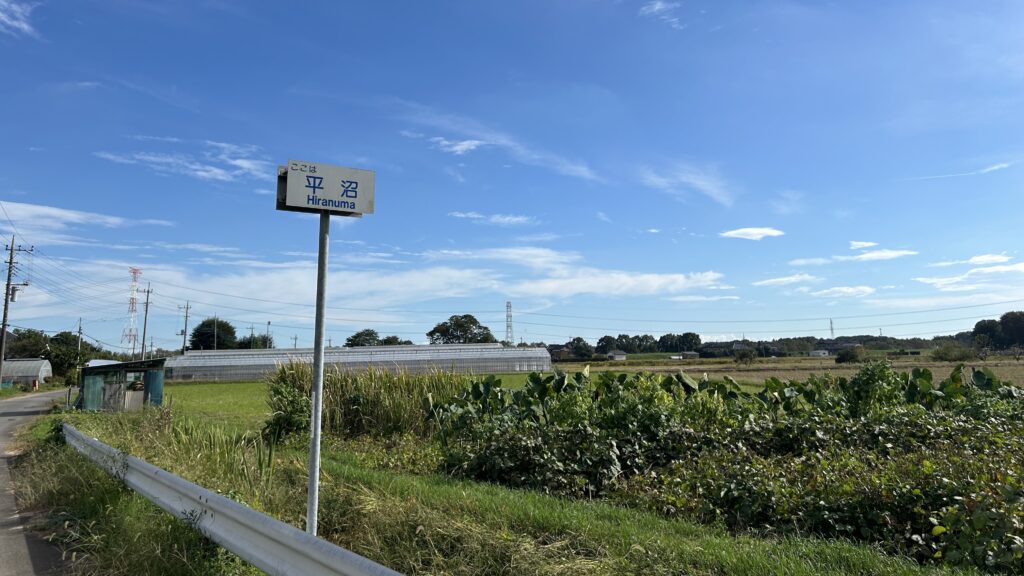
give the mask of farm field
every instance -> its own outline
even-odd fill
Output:
[[[935,524],[915,515],[943,495],[912,496],[912,490],[962,490],[960,462],[936,450],[952,442],[976,451],[987,439],[968,418],[949,430],[931,395],[920,396],[908,412],[884,408],[868,431],[843,418],[815,416],[810,440],[802,440],[806,407],[783,405],[790,393],[778,387],[764,401],[753,399],[751,385],[732,391],[720,378],[704,383],[676,379],[675,401],[658,378],[649,378],[629,368],[620,379],[575,376],[551,380],[511,378],[505,389],[524,395],[511,403],[485,383],[457,401],[470,379],[463,376],[408,377],[329,375],[325,383],[325,435],[321,527],[324,537],[406,573],[515,574],[975,574],[974,569],[918,564],[908,554],[932,564],[962,553],[940,536],[958,522],[955,508],[933,513]],[[307,437],[300,432],[309,415],[290,409],[309,387],[301,366],[265,382],[170,384],[166,390],[172,409],[120,415],[78,414],[55,416],[171,471],[301,526]],[[61,495],[79,493],[86,482],[99,496],[77,505],[104,512],[94,517],[72,507],[57,522],[88,522],[93,536],[83,544],[73,536],[79,526],[57,531],[83,552],[102,558],[125,527],[162,535],[141,547],[150,554],[119,556],[125,570],[147,575],[152,556],[190,539],[186,528],[170,526],[113,481],[81,470],[75,455],[38,449],[30,460],[20,494],[31,506],[52,507]],[[985,431],[1006,441],[969,466],[1018,467],[1019,425],[1009,422]],[[228,554],[191,558],[188,573],[250,574],[250,569]],[[599,390],[609,399],[589,423],[600,436],[574,436],[582,400]],[[835,390],[811,382],[794,393],[821,407],[847,405]],[[601,438],[619,438],[619,463],[632,468],[609,475]],[[898,543],[905,530],[920,520],[927,526],[919,548]],[[1003,522],[1021,512],[1012,500],[992,505],[991,522]],[[282,441],[269,452],[259,435],[270,414]],[[1014,563],[1012,548],[988,541],[996,562]],[[33,473],[59,478],[51,493],[32,487]],[[873,387],[898,385],[884,370],[872,369]],[[680,444],[670,423],[681,418],[692,428]],[[430,389],[440,435],[421,405]],[[774,517],[797,526],[797,532],[823,533],[812,539],[772,524]],[[944,366],[935,373],[935,383],[954,395]],[[646,422],[622,437],[616,423]],[[571,447],[583,460],[550,459]],[[631,448],[623,440],[639,437],[652,448]],[[856,521],[878,533],[845,532]],[[35,427],[36,438],[45,438],[49,422]],[[891,527],[871,510],[893,514]],[[1000,386],[988,376],[979,386]],[[80,471],[60,473],[59,463]],[[931,483],[948,476],[954,484]],[[793,371],[815,368],[802,362]]]
[[[624,362],[567,362],[557,363],[554,367],[569,372],[576,372],[589,365],[592,372],[613,371],[647,372],[658,373],[676,373],[680,370],[694,377],[706,373],[713,378],[729,375],[742,384],[761,385],[765,379],[774,377],[784,380],[796,379],[801,380],[812,374],[822,375],[828,373],[838,376],[848,377],[860,370],[861,364],[837,364],[833,358],[793,358],[759,359],[751,365],[739,365],[731,359],[662,360],[653,361],[632,360],[632,355]],[[1017,361],[1012,358],[1000,358],[991,360],[967,362],[971,366],[991,369],[1000,379],[1024,386],[1024,361]],[[901,371],[908,371],[916,367],[929,369],[937,373],[949,373],[958,363],[935,361],[925,356],[912,357],[901,357],[891,361],[894,369]]]

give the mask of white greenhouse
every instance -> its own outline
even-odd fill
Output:
[[[364,370],[370,366],[419,373],[437,370],[479,374],[551,371],[551,356],[545,348],[525,348],[505,347],[500,344],[466,344],[462,345],[431,345],[375,346],[349,348],[335,347],[325,349],[325,367],[356,371]],[[312,363],[313,348],[293,349],[220,350],[214,351],[188,351],[185,355],[168,358],[165,365],[166,380],[235,381],[257,380],[290,360]]]
[[[6,359],[3,363],[2,375],[0,375],[0,382],[7,385],[14,384],[24,384],[29,385],[46,383],[53,375],[52,368],[49,360],[37,358],[29,359]]]

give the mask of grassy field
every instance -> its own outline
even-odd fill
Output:
[[[222,383],[170,383],[165,388],[165,403],[171,406],[175,412],[185,414],[200,420],[213,423],[233,432],[258,431],[270,415],[266,395],[266,382],[248,382]]]
[[[434,475],[397,472],[368,465],[366,455],[355,452],[356,443],[324,454],[320,525],[321,536],[406,574],[518,575],[523,574],[578,575],[648,574],[731,575],[888,575],[973,574],[977,572],[921,567],[906,559],[886,556],[868,546],[806,538],[764,538],[730,535],[720,528],[703,526],[598,501],[578,501]],[[19,464],[18,494],[25,505],[53,509],[49,531],[77,557],[76,574],[256,574],[236,558],[212,548],[184,524],[172,520],[65,447],[45,445],[33,451]],[[173,425],[164,410],[132,414],[63,416],[84,431],[194,481],[301,527],[306,479],[303,437],[278,448],[272,468],[259,464],[259,443],[195,420],[208,418],[210,408],[196,409],[207,393],[216,398],[237,398],[231,405],[252,405],[243,399],[254,387],[220,384],[228,393],[203,384],[194,390],[193,402],[177,404]],[[44,437],[51,423],[44,420],[35,426],[36,437]],[[369,444],[368,450],[387,451],[387,446]],[[242,421],[232,417],[232,427]]]
[[[760,575],[978,574],[973,571],[923,567],[906,558],[885,555],[873,546],[818,538],[737,536],[716,525],[709,526],[605,501],[574,500],[437,475],[441,455],[430,441],[412,435],[382,439],[366,436],[351,440],[328,436],[324,444],[320,526],[321,536],[406,574],[627,574]],[[54,420],[67,419],[82,430],[164,468],[299,527],[303,526],[306,435],[294,435],[270,453],[257,435],[270,414],[266,382],[169,384],[165,390],[169,410],[149,410],[141,414],[76,414],[51,416],[39,422],[25,438],[35,446],[18,465],[17,494],[25,507],[51,510],[46,530],[80,560],[73,569],[80,574],[256,574],[249,566],[198,538],[188,526],[174,520],[100,472],[70,450],[47,441]],[[766,361],[747,367],[727,361],[669,362],[653,359],[651,370],[733,376],[750,387],[768,377],[804,378],[810,373],[852,373],[852,369],[820,359]],[[1007,379],[1024,372],[1015,362],[1004,360],[985,364]],[[508,388],[522,387],[526,374],[497,375]],[[644,366],[592,366],[591,371],[635,372]],[[945,375],[954,365],[908,361]],[[581,370],[585,365],[559,365],[562,370]]]

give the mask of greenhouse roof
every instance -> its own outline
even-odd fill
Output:
[[[41,376],[48,377],[52,375],[52,368],[49,360],[38,358],[32,358],[30,359],[8,359],[4,360],[3,365],[2,378],[31,377],[37,378]]]

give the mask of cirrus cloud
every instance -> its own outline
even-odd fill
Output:
[[[874,288],[867,286],[839,286],[809,293],[813,296],[820,297],[862,297],[870,295],[876,292]]]
[[[758,241],[766,237],[777,237],[785,234],[783,231],[769,227],[750,227],[746,228],[742,228],[726,231],[719,233],[719,237],[744,239]]]

